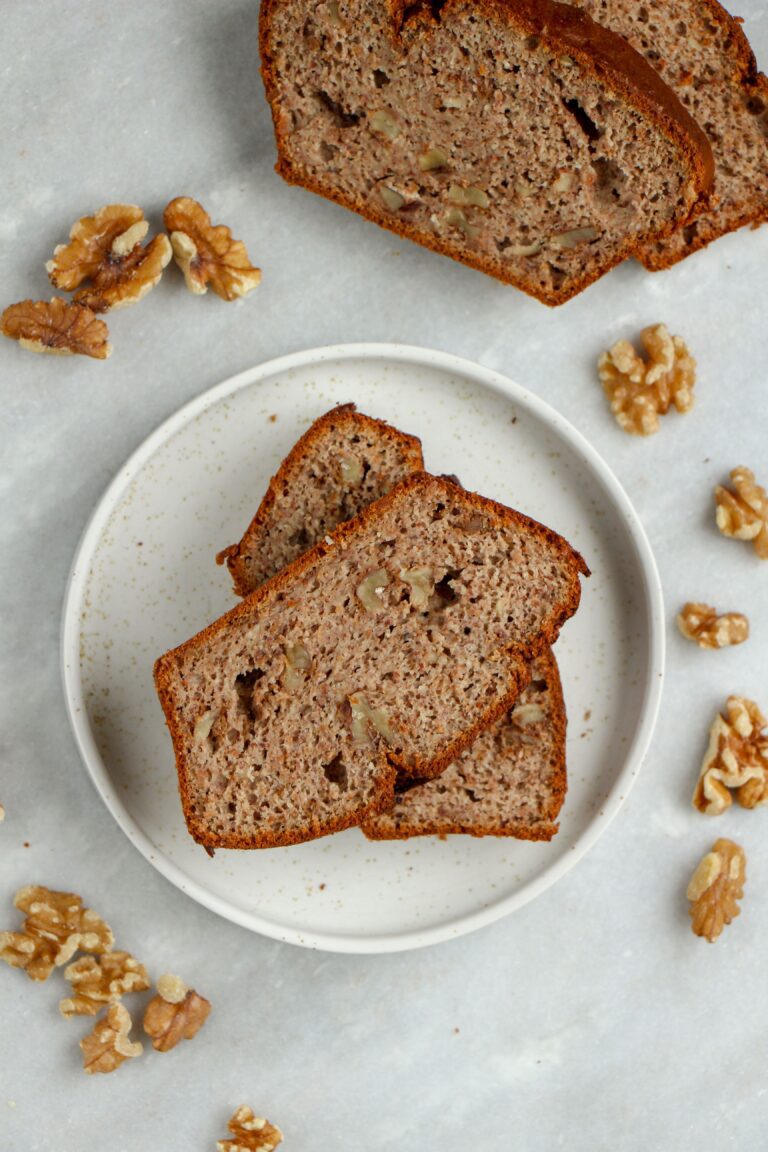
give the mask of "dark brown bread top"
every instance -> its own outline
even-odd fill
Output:
[[[565,751],[566,715],[557,663],[551,650],[547,650],[531,663],[532,679],[510,712],[480,734],[471,746],[435,780],[420,782],[404,779],[397,782],[393,807],[365,820],[363,830],[370,839],[404,839],[417,835],[469,834],[475,836],[506,836],[530,840],[549,840],[559,830],[556,821],[566,793],[566,768]]]
[[[510,509],[427,474],[417,474],[340,527],[207,629],[156,661],[156,685],[174,743],[183,808],[191,834],[208,848],[273,846],[298,842],[354,825],[392,802],[396,767],[419,776],[435,776],[512,703],[530,675],[528,661],[554,641],[563,622],[577,609],[581,575],[588,571],[582,558],[556,533]]]
[[[703,204],[691,222],[666,239],[653,243],[639,254],[643,263],[652,270],[665,269],[725,234],[747,224],[759,224],[768,219],[768,78],[758,71],[754,55],[738,21],[715,0],[643,0],[571,0],[591,16],[624,36],[651,64],[707,132],[715,158],[714,196],[709,204]]]
[[[352,403],[333,408],[314,422],[282,462],[242,540],[217,554],[218,564],[226,562],[238,596],[248,595],[342,522],[353,517],[374,500],[379,499],[410,474],[424,469],[420,440],[381,421],[358,412]]]
[[[297,0],[264,0],[261,11],[262,72],[274,119],[281,174],[398,233],[524,289],[548,304],[562,303],[653,238],[665,236],[689,217],[712,184],[712,156],[706,137],[657,74],[622,38],[600,27],[576,8],[543,0],[449,0],[435,14],[425,6],[408,9],[380,0],[328,0],[309,9]]]

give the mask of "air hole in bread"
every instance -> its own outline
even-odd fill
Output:
[[[238,674],[235,681],[235,690],[237,697],[238,712],[245,717],[249,725],[253,727],[256,721],[256,711],[253,699],[254,688],[256,684],[264,675],[264,669],[254,668],[248,671]]]
[[[436,607],[438,611],[443,609],[454,603],[458,600],[458,594],[452,586],[452,581],[456,580],[461,574],[461,570],[449,570],[441,580],[435,584],[434,594],[440,599]]]
[[[375,88],[380,89],[390,83],[390,77],[382,70],[377,68],[372,72]]]
[[[343,128],[350,127],[356,125],[360,119],[360,115],[346,110],[325,91],[320,90],[315,92],[315,97],[321,105],[327,109],[332,115],[339,126]]]
[[[599,138],[602,134],[601,130],[598,126],[576,99],[563,98],[562,104],[573,117],[577,124],[588,140],[591,142]]]
[[[336,785],[342,791],[346,791],[348,787],[348,776],[346,767],[342,759],[341,754],[337,754],[331,761],[323,765],[323,772],[329,782]]]

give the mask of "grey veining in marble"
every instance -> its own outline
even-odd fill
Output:
[[[751,465],[767,480],[768,229],[731,236],[667,274],[652,276],[628,264],[557,312],[394,237],[279,179],[258,70],[254,0],[141,0],[131,5],[67,0],[48,5],[6,0],[1,13],[0,242],[3,302],[50,294],[43,265],[74,219],[108,201],[138,201],[156,222],[172,195],[192,194],[245,240],[265,279],[251,299],[234,305],[188,296],[171,276],[141,305],[110,317],[114,354],[108,363],[35,357],[1,342],[2,464],[0,799],[8,811],[0,830],[0,925],[13,922],[12,893],[30,880],[81,891],[110,917],[120,940],[159,972],[180,970],[214,1001],[214,1014],[198,1041],[95,1081],[80,1073],[77,1038],[85,1026],[58,1017],[59,980],[36,987],[11,970],[0,970],[0,1148],[5,1152],[186,1152],[213,1149],[234,1106],[247,1101],[285,1128],[287,1149],[551,1152],[726,1150],[758,1152],[766,1147],[768,990],[761,968],[768,943],[768,813],[733,811],[715,824],[693,813],[688,801],[711,715],[730,691],[749,693],[768,706],[768,569],[746,547],[717,536],[710,491],[736,463]],[[79,536],[108,479],[146,435],[184,401],[242,368],[302,347],[355,340],[394,340],[446,349],[500,369],[554,404],[588,436],[622,479],[645,524],[658,560],[670,615],[668,673],[659,726],[641,779],[616,822],[580,866],[535,903],[476,935],[420,952],[369,958],[316,954],[264,940],[214,917],[171,887],[132,849],[99,800],[78,759],[65,714],[58,667],[58,630],[67,571]],[[696,409],[685,418],[672,413],[651,441],[625,437],[610,418],[593,367],[604,345],[660,319],[687,338],[700,364]],[[717,834],[738,838],[749,856],[744,913],[714,948],[691,937],[683,896],[688,872]],[[684,599],[702,599],[750,614],[752,639],[733,651],[703,654],[676,636],[671,619]],[[768,64],[768,10],[762,0],[745,0],[740,9],[760,60]]]

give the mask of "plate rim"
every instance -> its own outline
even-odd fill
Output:
[[[378,342],[356,342],[319,346],[265,361],[242,371],[201,392],[168,416],[137,446],[106,487],[88,519],[76,547],[66,584],[60,631],[60,664],[67,715],[76,745],[87,774],[108,811],[136,849],[166,880],[207,909],[245,928],[281,942],[337,953],[376,954],[409,950],[460,937],[503,918],[549,889],[588,853],[619,812],[633,786],[648,751],[658,717],[665,670],[665,612],[660,577],[650,543],[635,508],[613,470],[581,432],[546,401],[497,370],[454,354],[409,344]],[[513,893],[471,913],[461,914],[431,928],[363,935],[328,932],[304,932],[234,906],[189,876],[150,840],[123,803],[97,747],[85,705],[80,657],[80,621],[88,575],[99,540],[117,503],[144,466],[164,443],[214,404],[269,377],[327,361],[354,359],[406,362],[459,375],[503,395],[528,410],[569,444],[609,493],[636,549],[649,622],[648,663],[638,723],[613,786],[570,850]]]

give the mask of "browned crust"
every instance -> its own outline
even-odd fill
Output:
[[[639,252],[638,257],[646,268],[652,271],[660,271],[672,266],[721,237],[748,225],[756,227],[768,220],[768,189],[757,187],[753,200],[740,211],[726,216],[719,212],[716,195],[714,205],[703,204],[691,215],[691,222],[701,220],[705,227],[699,227],[680,253],[659,241]],[[710,20],[725,29],[729,37],[730,57],[735,65],[734,88],[741,88],[745,104],[756,97],[768,103],[768,77],[758,70],[755,56],[739,21],[731,16],[717,0],[699,0],[699,5],[707,9]],[[717,170],[715,165],[715,182],[717,177]]]
[[[279,90],[270,48],[272,15],[277,4],[297,0],[262,0],[259,34],[263,82],[272,114],[278,154],[276,170],[288,183],[300,185],[355,212],[386,229],[516,287],[553,307],[569,300],[615,266],[647,246],[652,236],[656,242],[682,226],[708,197],[713,182],[714,163],[709,140],[676,96],[639,52],[635,51],[622,37],[596,23],[582,10],[551,0],[446,0],[437,19],[425,6],[405,12],[405,0],[388,0],[392,22],[392,42],[400,46],[403,33],[413,24],[422,32],[434,27],[464,3],[473,3],[484,16],[504,20],[524,37],[537,36],[557,54],[573,56],[590,73],[657,125],[661,132],[679,148],[690,165],[699,200],[682,219],[673,217],[663,228],[628,239],[597,271],[586,271],[566,289],[545,290],[528,282],[502,261],[464,250],[360,199],[339,194],[292,167],[279,121]]]
[[[369,813],[369,807],[362,808],[349,820],[327,821],[319,832],[310,822],[305,827],[280,837],[265,833],[250,838],[237,834],[218,836],[198,824],[191,810],[187,778],[186,738],[174,704],[174,677],[180,657],[187,651],[213,640],[226,626],[248,618],[256,607],[269,604],[298,577],[308,572],[315,564],[374,523],[392,505],[417,490],[436,491],[447,498],[455,496],[456,486],[449,481],[420,472],[404,480],[381,499],[366,507],[359,516],[338,526],[328,536],[284,568],[227,613],[181,645],[159,657],[154,666],[155,685],[171,736],[175,752],[180,794],[186,822],[192,836],[206,847],[258,848],[298,843],[340,830],[360,821]],[[555,641],[562,625],[577,609],[582,594],[578,574],[590,575],[584,559],[565,540],[550,529],[512,509],[474,493],[461,489],[462,497],[467,503],[502,522],[522,528],[545,540],[571,566],[573,581],[569,594],[553,611],[551,624],[524,650],[510,646],[510,662],[520,655],[527,659]],[[436,758],[409,766],[409,770],[425,778],[433,774],[435,765],[441,770],[473,740],[480,730],[499,716],[515,697],[525,671],[510,664],[510,689],[508,697],[476,718],[473,724]],[[388,763],[389,770],[374,800],[375,806],[391,804],[396,773],[395,763]]]
[[[424,466],[421,442],[418,437],[400,431],[386,422],[357,412],[355,403],[346,403],[335,407],[317,419],[297,442],[285,458],[274,476],[251,522],[240,541],[220,551],[216,557],[217,564],[227,563],[237,596],[247,596],[252,589],[248,571],[241,558],[243,552],[247,551],[262,532],[283,486],[290,485],[306,454],[311,452],[316,441],[322,437],[328,425],[334,422],[358,427],[366,434],[375,435],[397,443],[408,459],[413,472],[422,471]]]
[[[368,840],[406,840],[414,836],[437,836],[442,838],[448,835],[463,834],[478,837],[508,837],[526,840],[551,840],[559,828],[556,819],[563,805],[567,789],[566,744],[567,716],[558,665],[553,652],[545,649],[540,655],[547,665],[546,675],[548,687],[552,695],[552,722],[556,759],[556,767],[552,784],[552,797],[540,819],[534,822],[513,824],[488,824],[482,827],[443,820],[436,816],[419,824],[409,824],[403,827],[386,819],[392,810],[379,810],[383,820],[367,818],[361,822],[361,827]]]

